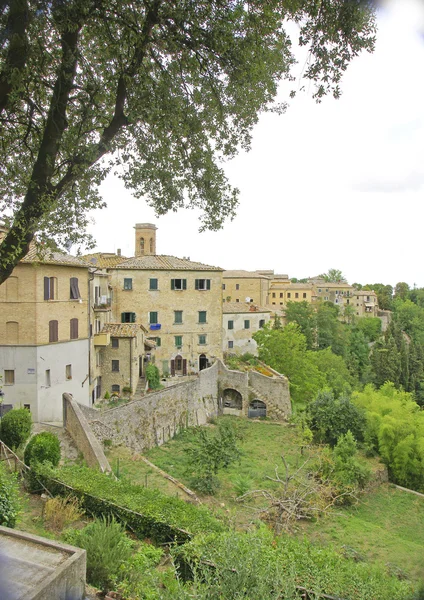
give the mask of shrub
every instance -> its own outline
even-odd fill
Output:
[[[310,428],[314,433],[316,441],[328,443],[334,447],[339,437],[345,434],[350,430],[357,441],[362,441],[364,437],[366,422],[364,411],[351,402],[349,398],[345,396],[335,399],[332,391],[327,390],[323,390],[318,393],[315,400],[308,405],[307,411],[310,422]]]
[[[43,517],[45,526],[49,529],[56,531],[61,531],[70,524],[80,519],[83,513],[76,498],[66,497],[68,498],[55,497],[47,500],[44,507]]]
[[[146,368],[145,371],[145,375],[148,381],[149,387],[151,389],[158,389],[160,386],[160,376],[158,367],[152,363],[149,363]]]
[[[9,447],[14,450],[24,443],[30,436],[32,425],[31,413],[27,409],[21,408],[15,408],[7,413],[2,419],[0,433],[1,440]]]
[[[234,478],[232,484],[233,482],[234,489],[237,497],[241,496],[245,494],[252,489],[253,483],[252,479],[248,476],[240,474]]]
[[[50,432],[46,431],[37,434],[32,437],[25,448],[24,457],[24,461],[27,466],[30,466],[34,463],[42,463],[48,461],[55,467],[58,465],[61,457],[60,443],[58,437]]]
[[[116,581],[122,565],[130,558],[133,552],[133,544],[126,535],[123,527],[113,519],[104,519],[95,521],[81,530],[73,530],[64,534],[67,542],[85,549],[87,553],[87,582],[99,588],[104,592],[111,588]]]
[[[14,527],[21,507],[19,493],[19,488],[16,475],[8,473],[3,465],[0,463],[0,525],[1,525],[13,528]]]
[[[104,398],[105,400],[109,400],[110,399],[110,395],[109,391],[106,390],[105,395],[104,393]]]
[[[130,559],[121,565],[118,574],[118,583],[117,587],[120,594],[128,600],[157,600],[158,596],[158,584],[161,584],[157,581],[159,574],[155,568],[160,561],[163,554],[162,550],[142,541],[136,551]]]

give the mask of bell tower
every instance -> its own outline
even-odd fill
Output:
[[[157,228],[154,224],[146,223],[137,223],[134,228],[135,228],[135,257],[147,256],[156,254],[156,232]]]

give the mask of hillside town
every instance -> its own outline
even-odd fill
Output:
[[[227,354],[257,354],[257,345],[252,336],[266,324],[272,324],[277,316],[284,324],[285,310],[288,303],[306,302],[314,307],[321,302],[330,302],[339,307],[341,317],[348,309],[357,317],[378,317],[379,311],[376,292],[356,289],[344,281],[331,282],[315,277],[304,283],[293,282],[286,274],[275,274],[273,270],[249,271],[224,269],[191,260],[157,253],[157,226],[149,223],[137,223],[134,228],[134,257],[124,257],[118,249],[116,253],[101,252],[78,257],[59,252],[43,251],[34,244],[29,252],[0,287],[0,372],[3,376],[4,407],[21,406],[30,409],[34,421],[58,422],[62,420],[62,394],[67,391],[80,404],[92,406],[107,394],[141,396],[145,387],[145,369],[148,362],[154,362],[164,379],[196,374]],[[0,235],[7,233],[3,226]]]

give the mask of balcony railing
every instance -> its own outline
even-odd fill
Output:
[[[106,310],[111,308],[111,298],[102,296],[102,297],[96,299],[94,303],[94,309],[97,310]]]

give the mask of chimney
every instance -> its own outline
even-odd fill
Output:
[[[121,254],[121,250],[119,247],[117,250],[117,256],[119,256],[120,258]]]

